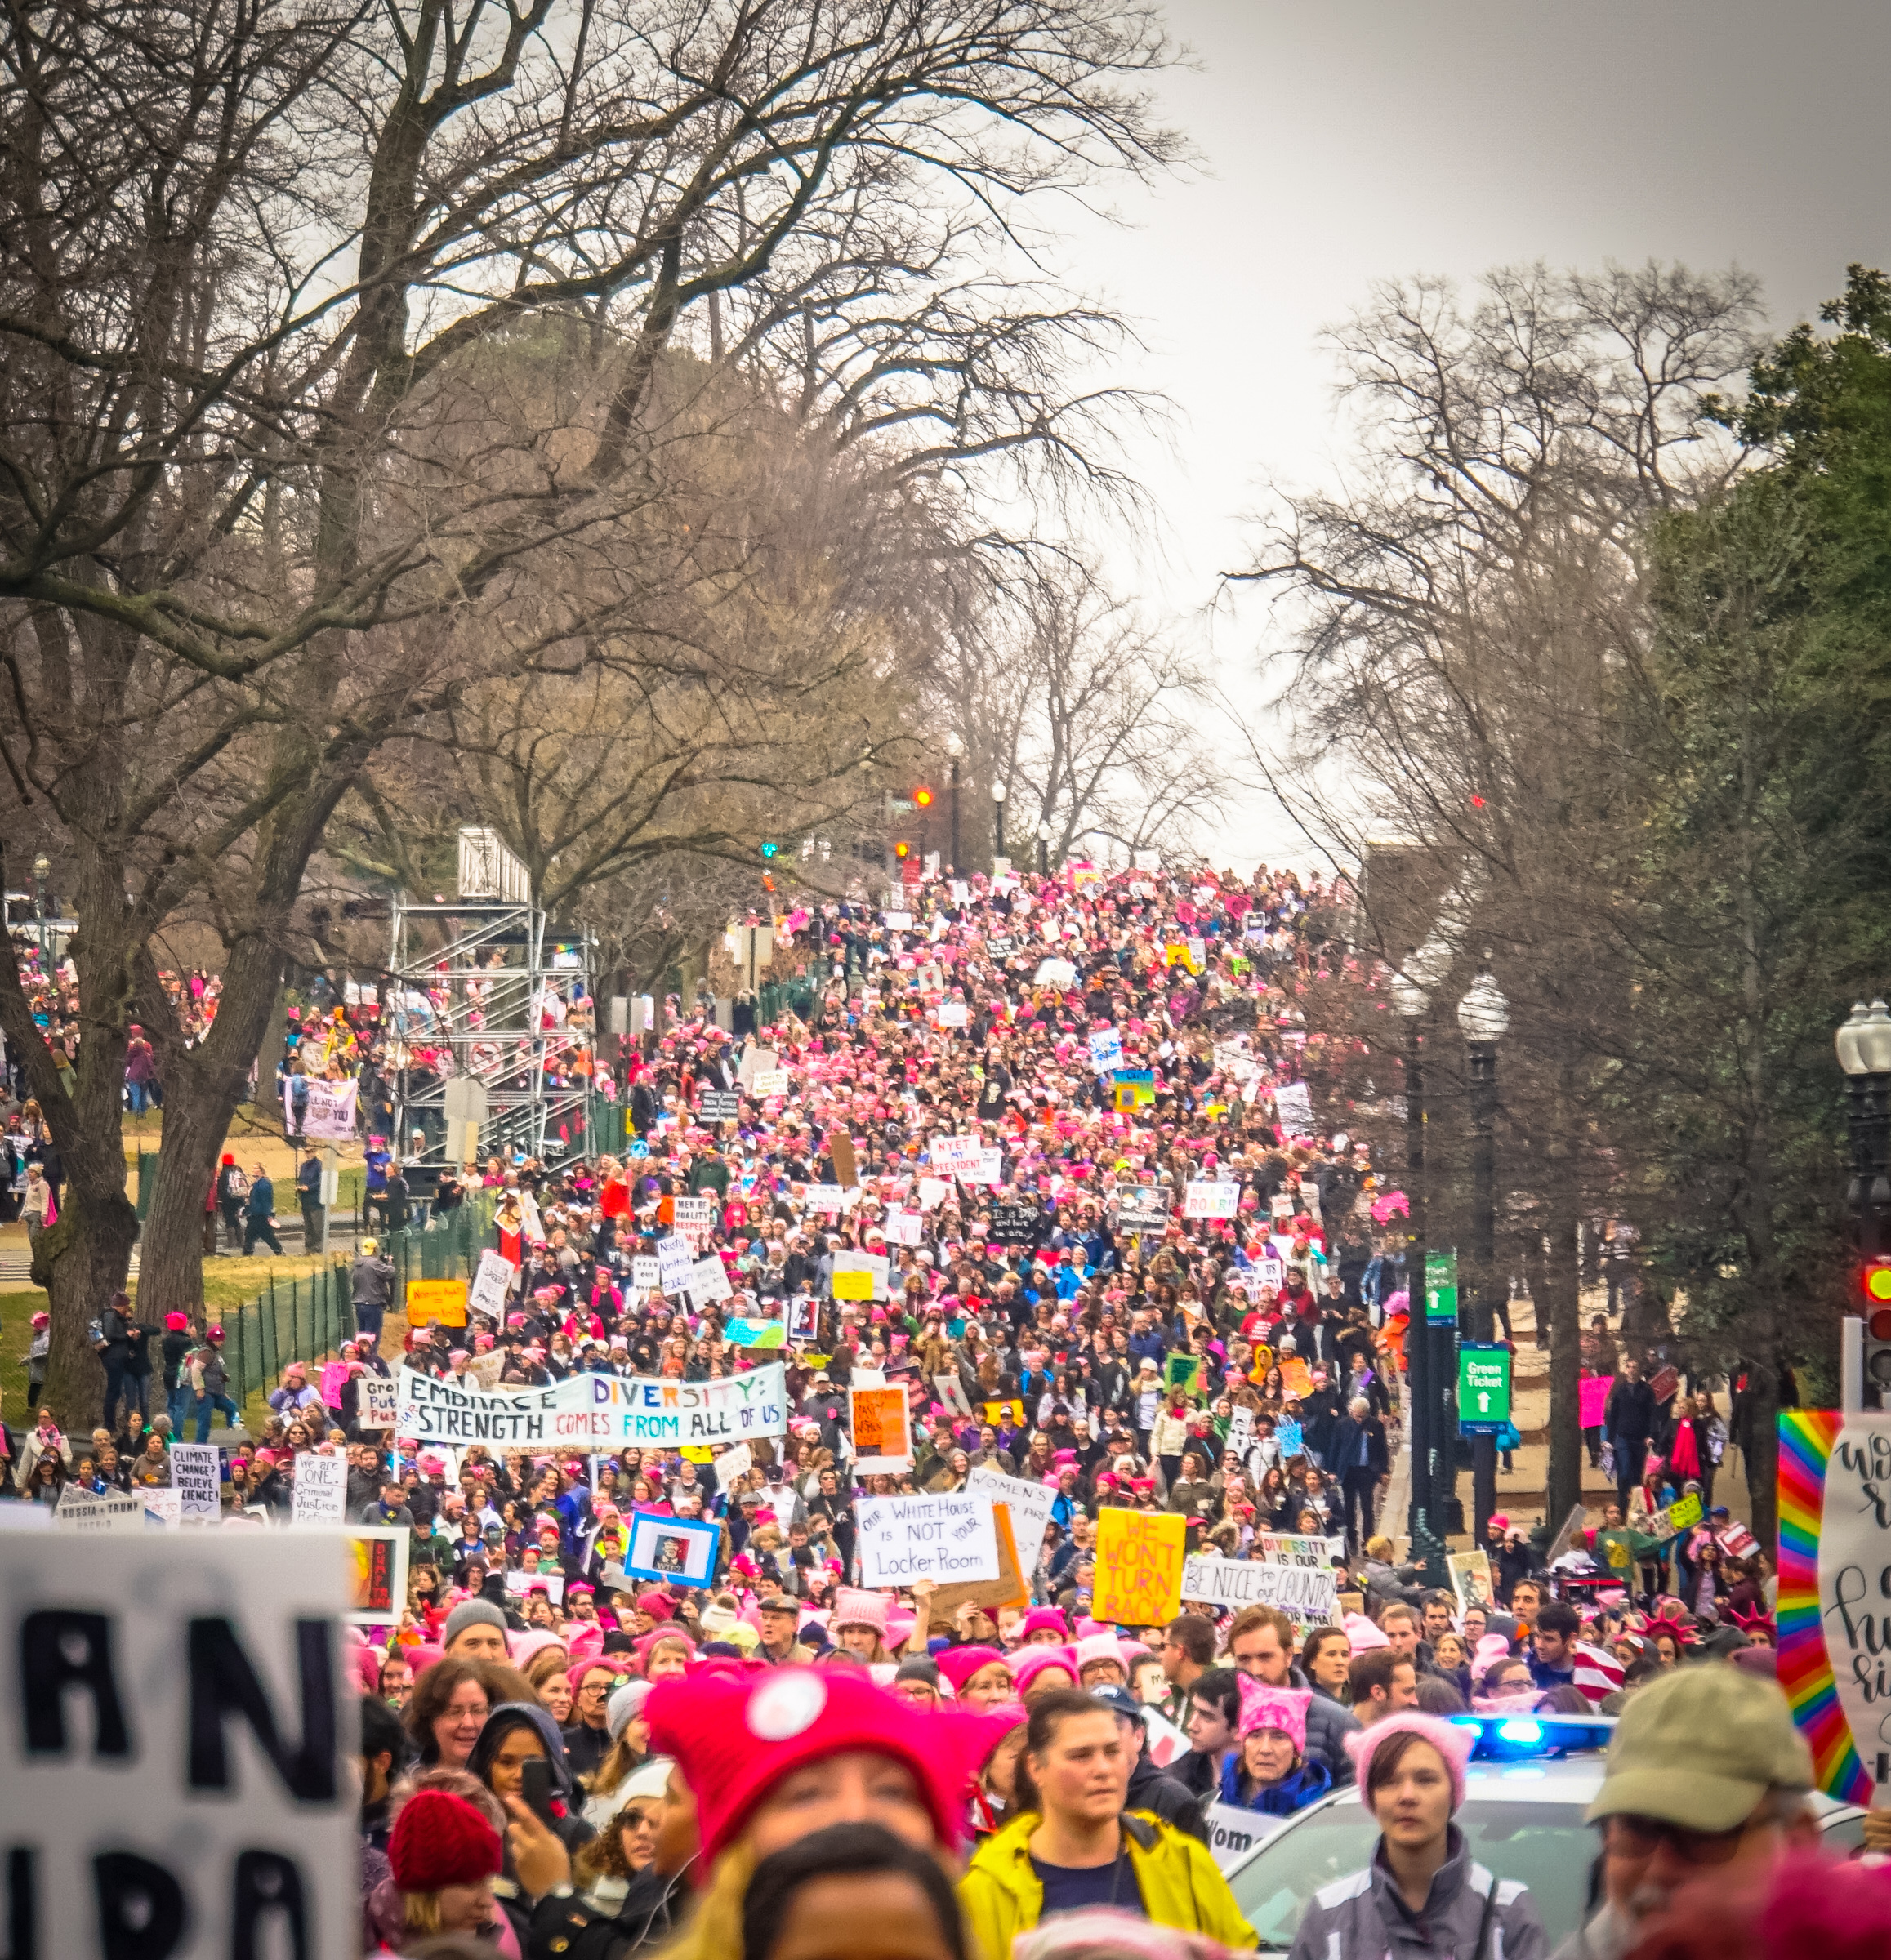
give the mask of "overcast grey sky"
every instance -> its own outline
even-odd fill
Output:
[[[1151,441],[1134,458],[1166,519],[1166,560],[1144,567],[1140,590],[1153,604],[1182,611],[1207,605],[1218,571],[1242,562],[1246,511],[1270,480],[1295,486],[1330,478],[1335,457],[1330,369],[1315,338],[1382,277],[1428,270],[1470,280],[1489,265],[1535,260],[1584,267],[1654,257],[1715,268],[1736,262],[1764,278],[1772,319],[1783,327],[1842,289],[1846,262],[1891,263],[1884,88],[1891,65],[1891,7],[1864,0],[1636,0],[1554,6],[1528,0],[1170,0],[1171,27],[1197,64],[1162,83],[1164,112],[1194,141],[1205,169],[1118,201],[1130,229],[1073,221],[1067,273],[1081,288],[1102,292],[1140,323],[1151,346],[1132,378],[1167,392],[1180,408],[1173,457]],[[1251,666],[1267,621],[1251,603],[1212,624],[1213,654],[1229,678]],[[1286,843],[1279,819],[1252,805],[1218,844],[1243,859]]]

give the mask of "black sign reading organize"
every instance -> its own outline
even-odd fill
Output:
[[[1037,1243],[1041,1231],[1044,1216],[1037,1206],[1024,1204],[994,1204],[990,1209],[991,1238],[1000,1244],[1030,1245]]]
[[[737,1091],[714,1089],[702,1091],[697,1107],[698,1120],[705,1124],[737,1121],[739,1115],[739,1094]]]
[[[1148,1187],[1124,1192],[1119,1198],[1117,1223],[1119,1229],[1134,1232],[1165,1229],[1169,1221],[1169,1204],[1158,1189]]]

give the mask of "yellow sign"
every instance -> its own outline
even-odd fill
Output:
[[[1021,1400],[988,1400],[982,1404],[986,1423],[995,1426],[1009,1422],[1014,1426],[1022,1428],[1025,1422],[1024,1406]]]
[[[1313,1386],[1310,1370],[1306,1363],[1297,1356],[1289,1356],[1280,1362],[1283,1393],[1298,1397],[1304,1397],[1313,1394]]]
[[[423,1326],[431,1322],[444,1326],[464,1326],[466,1323],[467,1281],[463,1279],[447,1280],[414,1280],[408,1281],[406,1291],[406,1315],[409,1325]]]
[[[1135,1512],[1105,1505],[1098,1513],[1095,1588],[1091,1610],[1094,1619],[1129,1628],[1164,1626],[1180,1613],[1187,1522],[1180,1513]]]
[[[874,1296],[874,1275],[870,1272],[836,1272],[832,1276],[832,1293],[836,1300],[870,1301]]]
[[[707,1447],[698,1446],[685,1446],[680,1453],[685,1459],[701,1464],[712,1463],[714,1459],[713,1451]]]

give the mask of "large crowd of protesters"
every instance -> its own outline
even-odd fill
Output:
[[[1620,1717],[1601,1798],[1597,1909],[1572,1952],[1679,1952],[1689,1877],[1724,1864],[1722,1894],[1807,1891],[1808,1759],[1777,1684],[1770,1563],[1712,1496],[1728,1432],[1710,1396],[1654,1381],[1598,1317],[1584,1361],[1613,1379],[1599,1437],[1616,1467],[1618,1501],[1563,1545],[1493,1517],[1487,1588],[1443,1587],[1397,1557],[1382,1508],[1401,1433],[1406,1201],[1374,1161],[1371,1113],[1342,1103],[1335,1055],[1305,1022],[1305,989],[1336,973],[1370,987],[1334,925],[1336,893],[1265,870],[1252,879],[1140,873],[926,882],[888,909],[828,902],[781,922],[819,979],[809,1011],[733,1036],[706,1014],[682,1019],[620,1071],[636,1143],[622,1156],[468,1165],[443,1192],[490,1209],[490,1244],[514,1268],[502,1307],[404,1325],[392,1265],[371,1239],[353,1263],[357,1334],[332,1359],[294,1364],[222,1454],[231,1521],[286,1518],[310,1454],[346,1453],[348,1518],[407,1536],[408,1597],[353,1651],[363,1697],[363,1944],[388,1955],[458,1934],[524,1960],[615,1960],[637,1951],[790,1960],[1210,1955],[1256,1944],[1208,1847],[1213,1806],[1281,1820],[1345,1791],[1380,1829],[1370,1863],[1309,1907],[1296,1955],[1536,1960],[1549,1947],[1528,1892],[1476,1864],[1458,1828],[1474,1713]],[[544,1387],[586,1372],[700,1383],[783,1365],[787,1420],[729,1474],[715,1451],[627,1447],[602,1455],[417,1443],[369,1423],[363,1382],[404,1367],[479,1392]],[[167,1484],[170,1445],[237,1420],[214,1327],[179,1313],[146,1334],[118,1299],[99,1330],[140,1351],[90,1437],[67,1436],[40,1396],[6,1440],[12,1493],[34,1499]],[[988,1469],[1050,1494],[1042,1548],[1012,1605],[934,1602],[935,1588],[862,1585],[856,1506],[862,1496],[961,1491]],[[1145,1625],[1097,1618],[1099,1518],[1120,1508],[1180,1515],[1189,1552],[1232,1560],[1311,1556],[1333,1574],[1332,1621],[1193,1604]],[[713,1568],[701,1584],[627,1578],[630,1520],[649,1514],[717,1527]],[[863,1381],[905,1388],[913,1446],[905,1471],[856,1472],[848,1391]],[[729,1296],[704,1305],[649,1283],[662,1239],[720,1259]],[[1891,1927],[1864,1869],[1819,1895]],[[360,1067],[345,1009],[323,1017],[323,1068]],[[858,1253],[885,1259],[873,1300],[834,1297]],[[1722,1953],[1772,1953],[1757,1909]],[[979,1140],[980,1163],[934,1164],[943,1138]]]

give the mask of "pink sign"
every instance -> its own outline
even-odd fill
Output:
[[[1599,1427],[1603,1423],[1605,1409],[1613,1377],[1605,1375],[1593,1375],[1582,1377],[1579,1383],[1580,1427],[1585,1428]]]

